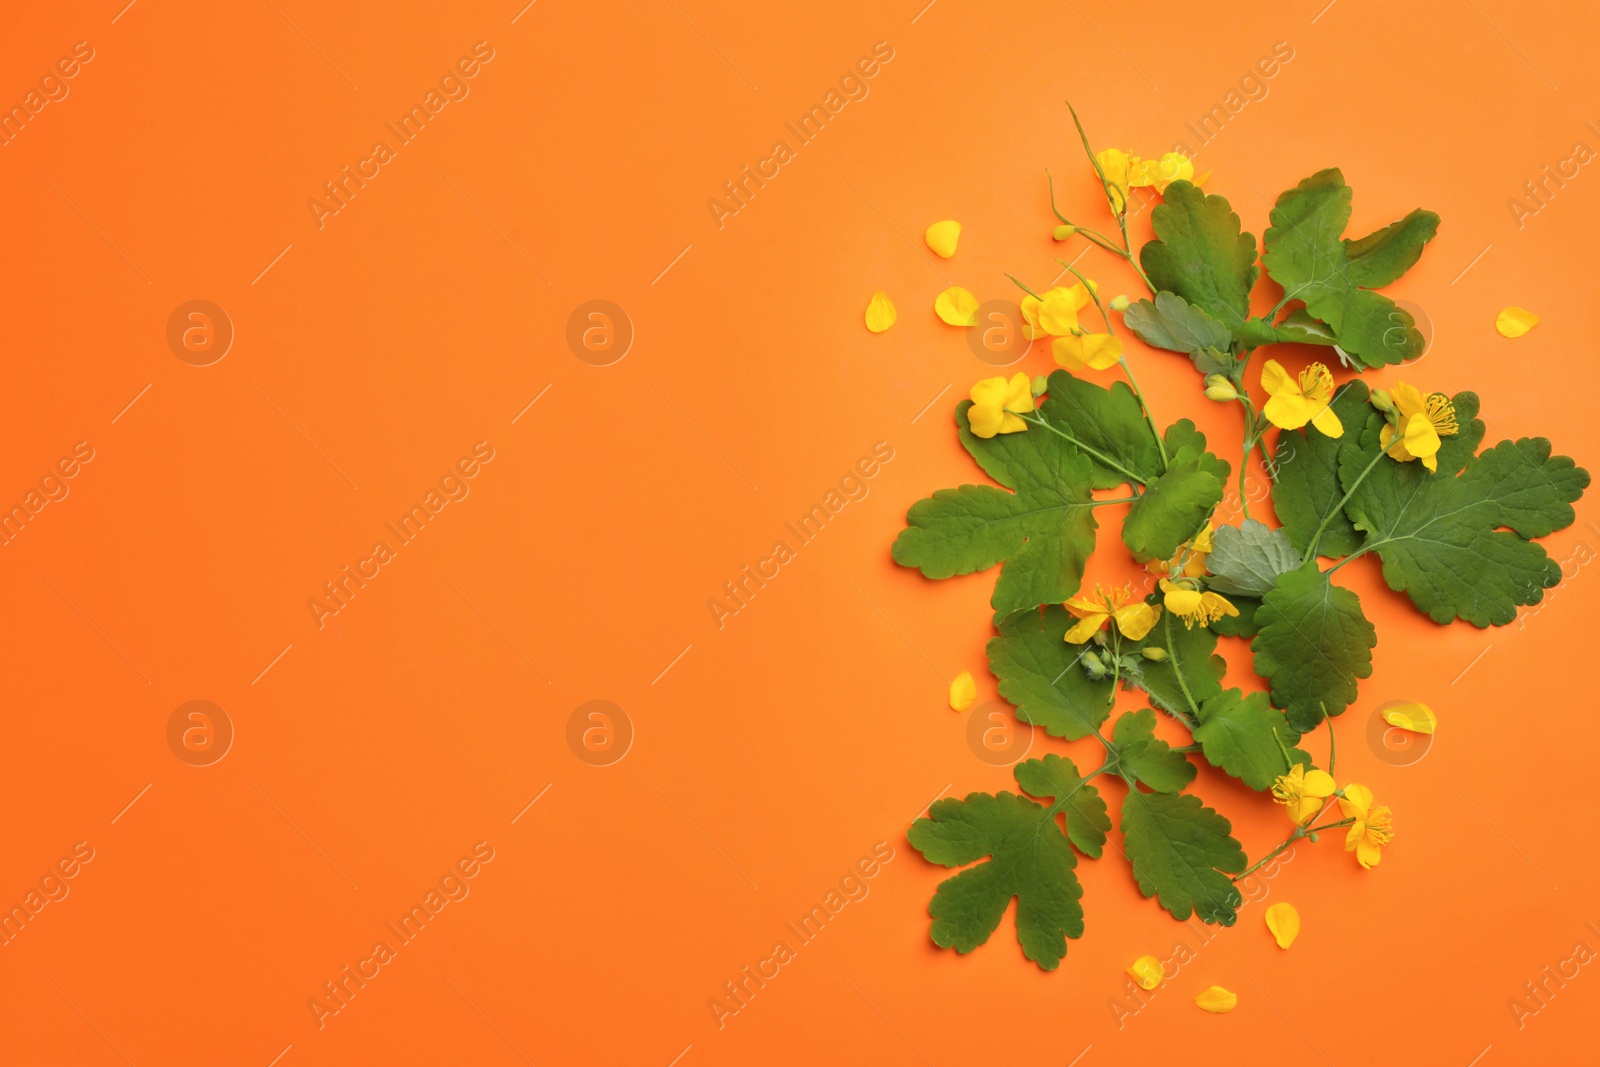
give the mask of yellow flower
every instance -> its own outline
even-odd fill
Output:
[[[1220,986],[1213,986],[1195,996],[1195,1004],[1208,1013],[1219,1014],[1231,1012],[1236,1007],[1238,998],[1236,994]]]
[[[948,220],[930,224],[925,233],[925,241],[930,249],[942,258],[949,260],[955,253],[961,230],[960,222]]]
[[[1137,157],[1131,157],[1123,150],[1113,148],[1104,150],[1096,154],[1095,158],[1107,184],[1113,191],[1114,209],[1117,214],[1125,213],[1128,201],[1130,170],[1137,162]]]
[[[1126,971],[1140,988],[1148,991],[1157,988],[1162,982],[1164,974],[1160,961],[1155,956],[1145,955],[1136,960]]]
[[[973,678],[969,671],[963,671],[950,682],[948,698],[950,709],[959,712],[964,711],[971,707],[976,697],[976,690]]]
[[[1185,154],[1169,151],[1158,160],[1136,160],[1129,170],[1129,185],[1135,187],[1153,187],[1162,193],[1171,182],[1182,179],[1193,181],[1195,171],[1192,162]]]
[[[1512,306],[1504,309],[1497,315],[1496,322],[1497,331],[1507,338],[1516,338],[1524,335],[1542,320],[1537,314],[1517,306]]]
[[[1289,818],[1298,825],[1304,825],[1320,811],[1326,798],[1334,794],[1337,789],[1334,779],[1324,771],[1313,769],[1307,772],[1302,764],[1295,764],[1288,774],[1277,777],[1271,787],[1275,802],[1286,805]]]
[[[1042,335],[1062,336],[1071,334],[1079,329],[1077,313],[1091,302],[1091,290],[1079,282],[1071,286],[1059,286],[1048,291],[1041,298],[1026,294],[1020,302],[1020,310],[1024,320],[1024,335],[1031,341]]]
[[[1205,626],[1222,616],[1238,616],[1238,609],[1220,594],[1208,591],[1202,592],[1186,584],[1177,584],[1163,577],[1159,583],[1164,595],[1164,604],[1167,610],[1183,619],[1187,629],[1196,625]]]
[[[1265,921],[1279,948],[1287,950],[1296,939],[1300,930],[1300,917],[1294,906],[1285,902],[1279,902],[1268,907],[1265,913]]]
[[[979,303],[971,292],[959,286],[952,286],[937,296],[935,303],[935,310],[940,319],[949,325],[966,327],[976,325]]]
[[[865,312],[865,323],[870,332],[881,333],[894,325],[897,317],[897,311],[885,292],[879,291],[873,295]]]
[[[1143,639],[1153,627],[1160,615],[1160,609],[1139,601],[1128,603],[1132,594],[1128,586],[1109,594],[1097,587],[1094,599],[1081,595],[1067,600],[1064,607],[1080,621],[1063,635],[1067,643],[1082,644],[1114,619],[1118,629],[1123,636],[1135,641]]]
[[[1345,787],[1338,803],[1346,817],[1355,819],[1346,837],[1346,851],[1354,851],[1359,862],[1364,869],[1370,869],[1381,861],[1381,848],[1393,838],[1392,811],[1386,806],[1372,807],[1372,792],[1363,785],[1351,784]]]
[[[1312,363],[1295,380],[1277,361],[1268,359],[1261,372],[1261,384],[1271,396],[1262,411],[1274,425],[1282,429],[1298,429],[1310,422],[1326,436],[1336,438],[1343,435],[1342,423],[1330,406],[1334,391],[1334,384],[1330,370],[1321,363]]]
[[[1104,370],[1116,365],[1122,359],[1123,345],[1120,339],[1110,334],[1085,333],[1080,335],[1056,337],[1052,346],[1052,353],[1057,363],[1070,370],[1080,371],[1087,367],[1096,370]]]
[[[1437,470],[1437,453],[1441,445],[1440,437],[1458,434],[1459,428],[1453,404],[1443,393],[1435,393],[1424,397],[1415,387],[1398,382],[1390,394],[1399,429],[1393,424],[1383,426],[1379,442],[1392,458],[1402,462],[1419,459],[1431,473]]]
[[[1201,577],[1207,572],[1206,559],[1212,548],[1213,524],[1208,520],[1202,531],[1179,548],[1170,560],[1152,561],[1146,565],[1151,574],[1166,577],[1182,565],[1181,576],[1191,578]]]
[[[1027,429],[1027,424],[1018,414],[1035,410],[1030,380],[1026,374],[1018,373],[1008,381],[1002,376],[981,380],[972,387],[970,393],[972,404],[968,411],[969,426],[976,436],[987,439],[999,434],[1019,432]]]

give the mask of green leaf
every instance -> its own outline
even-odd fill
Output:
[[[927,578],[942,578],[984,570],[1005,561],[990,601],[997,618],[1044,603],[1061,602],[1078,591],[1087,558],[1094,548],[1096,524],[1091,496],[1092,472],[1088,458],[1063,439],[1038,427],[985,440],[972,436],[966,423],[970,401],[963,401],[956,411],[963,444],[1005,489],[979,484],[946,489],[912,505],[891,553],[897,563],[918,568]]]
[[[1217,635],[1204,627],[1188,628],[1169,612],[1163,611],[1162,616],[1138,647],[1158,647],[1169,654],[1160,662],[1146,660],[1136,675],[1124,675],[1124,687],[1142,689],[1155,705],[1181,719],[1193,719],[1197,708],[1221,690],[1221,682],[1226,670],[1226,660],[1215,654]]]
[[[1142,482],[1154,479],[1161,471],[1159,448],[1135,393],[1123,382],[1116,382],[1108,389],[1074,376],[1062,369],[1048,376],[1048,395],[1040,407],[1040,415],[1059,431],[1073,438],[1089,457],[1094,469],[1094,489],[1109,489],[1130,481],[1130,474]],[[1051,431],[1031,426],[1027,433],[1041,432],[1059,436]]]
[[[1278,338],[1274,325],[1265,317],[1255,317],[1246,320],[1238,330],[1238,339],[1243,347],[1250,349],[1276,342]]]
[[[1542,437],[1503,441],[1474,457],[1485,426],[1476,416],[1478,397],[1466,392],[1453,398],[1461,433],[1444,437],[1436,473],[1429,473],[1420,462],[1394,462],[1382,458],[1353,494],[1346,509],[1382,561],[1384,578],[1390,588],[1407,593],[1420,611],[1441,624],[1460,618],[1480,627],[1511,623],[1519,605],[1533,605],[1562,578],[1559,565],[1531,540],[1572,524],[1573,506],[1590,482],[1589,474],[1566,456],[1551,456],[1551,443]],[[1351,447],[1341,461],[1341,471],[1352,484],[1371,455]]]
[[[1381,367],[1421,355],[1425,344],[1412,316],[1389,298],[1371,290],[1393,283],[1417,261],[1425,244],[1434,237],[1440,220],[1436,214],[1421,209],[1359,240],[1340,239],[1351,216],[1351,190],[1336,167],[1316,173],[1279,196],[1271,214],[1272,224],[1264,235],[1263,265],[1288,296],[1303,301],[1309,315],[1331,327],[1337,346],[1369,367]]]
[[[1064,607],[1052,603],[1040,612],[1022,612],[999,623],[999,636],[988,641],[987,649],[990,671],[997,677],[999,694],[1015,706],[1018,719],[1043,728],[1051,736],[1077,741],[1097,731],[1110,714],[1113,682],[1108,677],[1093,681],[1078,661],[1085,650],[1093,645],[1070,645],[1063,640],[1066,632],[1076,621]]]
[[[1128,858],[1143,896],[1156,896],[1161,906],[1180,922],[1195,913],[1204,922],[1233,926],[1242,897],[1226,872],[1240,872],[1247,864],[1246,854],[1231,834],[1230,821],[1192,795],[1179,793],[1145,793],[1131,788],[1122,806],[1121,825]]]
[[[996,794],[972,793],[964,799],[946,798],[934,802],[927,817],[918,819],[908,831],[908,841],[930,861],[948,867],[965,866],[988,855],[989,859],[942,882],[930,902],[931,936],[937,945],[966,953],[989,940],[1013,898],[1017,899],[1016,928],[1024,955],[1045,970],[1055,970],[1066,953],[1066,940],[1083,934],[1082,889],[1075,872],[1077,857],[1055,820],[1061,803],[1047,807],[1008,792]]]
[[[1300,555],[1287,534],[1253,519],[1244,519],[1239,527],[1222,526],[1213,531],[1213,549],[1206,561],[1212,576],[1207,582],[1208,588],[1227,595],[1259,597],[1274,588],[1279,575],[1299,567]]]
[[[1166,187],[1163,203],[1152,209],[1152,224],[1158,239],[1143,245],[1140,262],[1157,290],[1169,291],[1206,312],[1236,336],[1249,316],[1249,293],[1260,271],[1255,265],[1257,251],[1254,235],[1241,232],[1240,220],[1222,196],[1208,196],[1188,181],[1179,180]]]
[[[1081,777],[1075,765],[1067,758],[1054,754],[1049,754],[1040,759],[1027,760],[1014,767],[1014,775],[1019,786],[1030,795],[1041,798],[1054,798],[1053,810],[1064,811],[1068,837],[1078,849],[1091,858],[1100,858],[1112,824],[1108,814],[1106,802],[1097,789]]]
[[[1197,372],[1204,376],[1219,374],[1228,378],[1236,383],[1242,374],[1243,362],[1228,351],[1214,348],[1206,348],[1190,352],[1190,359]]]
[[[1356,593],[1332,584],[1313,560],[1300,569],[1281,575],[1275,588],[1264,596],[1255,619],[1261,626],[1253,641],[1255,671],[1270,681],[1273,704],[1286,710],[1289,723],[1300,733],[1308,732],[1326,715],[1339,715],[1357,696],[1357,679],[1371,676],[1371,651],[1376,645],[1376,630],[1363,614]]]
[[[1314,318],[1303,309],[1296,308],[1275,326],[1273,340],[1279,343],[1299,343],[1329,346],[1336,344],[1336,338],[1332,329],[1326,324]]]
[[[1112,746],[1124,777],[1135,779],[1159,793],[1176,793],[1186,786],[1195,778],[1196,770],[1183,753],[1175,752],[1167,742],[1153,736],[1156,722],[1155,712],[1147,708],[1123,714],[1114,726]]]
[[[1314,765],[1311,755],[1296,747],[1301,735],[1290,726],[1284,713],[1272,708],[1265,693],[1253,692],[1242,697],[1240,689],[1229,689],[1207,700],[1200,712],[1201,725],[1192,733],[1207,761],[1257,791],[1269,789],[1277,776],[1287,773],[1295,762],[1309,768]],[[1284,760],[1284,748],[1289,750],[1289,761]]]
[[[1256,614],[1261,602],[1258,598],[1237,596],[1229,596],[1229,600],[1240,613],[1235,616],[1223,616],[1214,620],[1210,625],[1210,629],[1220,636],[1253,637],[1259,630]]]
[[[1201,309],[1191,304],[1173,292],[1161,291],[1156,293],[1153,301],[1142,299],[1129,306],[1124,314],[1124,320],[1129,329],[1151,346],[1177,352],[1193,353],[1206,349],[1228,349],[1232,338],[1229,329]]]
[[[1223,497],[1232,465],[1205,450],[1205,437],[1185,418],[1167,429],[1164,439],[1169,459],[1166,472],[1146,486],[1144,492],[1131,506],[1122,531],[1124,543],[1141,559],[1168,559],[1202,527],[1211,512]]]
[[[1329,438],[1310,423],[1301,430],[1279,432],[1275,453],[1276,479],[1271,489],[1275,514],[1296,549],[1303,554],[1315,530],[1343,498],[1345,491],[1339,477],[1339,453],[1342,446],[1363,435],[1368,424],[1380,425],[1383,417],[1370,406],[1368,387],[1358,378],[1338,389],[1330,405],[1344,427],[1343,438]],[[1319,540],[1320,555],[1344,556],[1358,548],[1362,539],[1344,512],[1335,513]]]

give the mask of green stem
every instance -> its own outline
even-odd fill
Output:
[[[1182,721],[1192,730],[1198,728],[1199,708],[1185,679],[1172,643],[1171,628],[1171,612],[1164,612],[1161,621],[1166,649],[1168,653],[1168,660],[1172,665],[1174,675],[1178,680],[1181,689],[1193,712],[1193,717],[1181,716]]]
[[[1067,104],[1085,150],[1101,183],[1103,192],[1118,223],[1122,239],[1121,255],[1127,260],[1153,295],[1157,290],[1131,251],[1126,218],[1127,208],[1126,196],[1119,189],[1114,196],[1113,190],[1090,144],[1082,124],[1069,100]]]
[[[1341,512],[1344,506],[1386,453],[1381,448],[1334,507],[1329,510],[1309,541],[1307,549],[1301,561],[1301,567],[1315,557],[1320,538],[1335,515]],[[1339,565],[1349,561],[1352,556],[1341,561]]]
[[[1161,433],[1157,427],[1143,394],[1125,356],[1119,359],[1119,363],[1128,379],[1144,412],[1147,422],[1155,438],[1162,464],[1162,471],[1166,470],[1169,461]]]
[[[1140,485],[1146,484],[1143,479],[1103,453],[1084,443],[1059,428],[1041,416],[1029,417],[1029,413],[1011,412],[1007,409],[1008,413],[1015,414],[1026,422],[1043,427],[1058,435],[1091,456],[1127,477],[1131,482]]]
[[[1328,772],[1331,776],[1334,771],[1336,759],[1336,753],[1335,736],[1331,721],[1331,719],[1327,721],[1327,730],[1329,738],[1329,759]]]

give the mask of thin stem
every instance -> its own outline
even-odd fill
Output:
[[[1194,718],[1183,716],[1183,721],[1192,730],[1198,727],[1199,708],[1185,679],[1173,646],[1171,632],[1171,612],[1163,613],[1161,622],[1169,661],[1173,666],[1173,672],[1187,701],[1192,709]]]
[[[1026,293],[1036,299],[1042,299],[1028,287],[1013,275],[1008,273],[1005,275]]]
[[[1336,755],[1335,734],[1332,725],[1331,720],[1327,720],[1327,730],[1329,738],[1329,759],[1328,772],[1331,776],[1334,771],[1336,759]]]
[[[1162,464],[1162,470],[1165,471],[1169,461],[1162,436],[1155,422],[1142,392],[1125,356],[1118,359],[1120,364],[1143,408],[1147,422],[1155,438]]]
[[[1125,191],[1117,189],[1115,195],[1100,163],[1093,151],[1081,121],[1071,103],[1066,101],[1084,148],[1102,185],[1103,192],[1118,224],[1122,240],[1121,254],[1131,265],[1152,294],[1158,291],[1131,251],[1127,225],[1127,199]]]
[[[1084,287],[1100,314],[1108,334],[1115,334],[1107,310],[1099,299],[1095,286],[1073,265],[1058,258],[1056,261],[1073,273]]]
[[[1256,862],[1237,875],[1232,877],[1232,881],[1237,882],[1243,879],[1290,847],[1306,835],[1310,831],[1304,831],[1304,828],[1297,827],[1295,832],[1283,842]]]
[[[1301,561],[1301,567],[1315,557],[1320,538],[1336,513],[1340,513],[1345,505],[1387,452],[1381,448],[1339,501],[1325,516],[1309,541],[1307,549]],[[1349,561],[1352,556],[1341,561],[1340,565]]]
[[[1029,413],[1011,412],[1007,409],[1008,413],[1015,414],[1026,422],[1048,429],[1106,465],[1121,473],[1133,483],[1144,486],[1144,480],[1105,454],[1082,442],[1059,428],[1041,416],[1029,417]]]

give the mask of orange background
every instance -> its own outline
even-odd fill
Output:
[[[1507,1002],[1600,933],[1600,875],[1587,782],[1599,731],[1591,704],[1594,496],[1546,546],[1573,577],[1534,614],[1496,631],[1436,627],[1382,587],[1374,560],[1343,572],[1380,628],[1373,675],[1338,726],[1341,768],[1395,807],[1399,833],[1378,871],[1362,873],[1334,841],[1304,848],[1263,887],[1300,908],[1305,932],[1287,955],[1272,946],[1254,902],[1135,1014],[1121,969],[1197,936],[1140,896],[1120,859],[1081,863],[1088,931],[1053,975],[1022,960],[1009,914],[989,944],[965,958],[930,945],[925,903],[944,874],[908,849],[905,828],[937,794],[1010,787],[1010,772],[977,759],[944,688],[964,668],[994,697],[983,659],[992,574],[936,584],[891,564],[887,550],[912,500],[981,475],[957,446],[949,409],[986,367],[930,307],[947,280],[990,300],[1056,276],[1043,169],[1052,167],[1069,213],[1100,218],[1062,100],[1074,100],[1097,142],[1152,156],[1183,140],[1259,236],[1271,197],[1321,166],[1340,165],[1355,189],[1355,235],[1424,205],[1444,216],[1438,238],[1392,294],[1426,308],[1435,346],[1405,377],[1429,389],[1478,389],[1495,438],[1539,433],[1592,469],[1598,458],[1591,349],[1600,324],[1589,251],[1600,239],[1600,178],[1583,169],[1519,227],[1506,202],[1581,141],[1600,149],[1596,14],[1584,4],[1239,2],[1138,9],[1079,4],[821,3],[772,8],[708,1],[344,4],[107,2],[10,5],[0,19],[0,102],[17,102],[80,40],[95,56],[0,154],[5,223],[0,503],[17,504],[81,440],[95,456],[0,554],[5,704],[0,902],[17,903],[81,840],[95,856],[0,954],[0,1061],[86,1064],[611,1063],[1118,1063],[1157,1053],[1213,1064],[1276,1051],[1299,1062],[1540,1063],[1590,1049],[1600,981],[1585,968],[1519,1022]],[[495,449],[469,488],[320,630],[307,604],[479,440]],[[720,630],[707,605],[879,441],[894,450],[869,487]],[[770,146],[880,40],[894,56],[827,128],[719,230],[705,202]],[[495,51],[468,87],[320,230],[307,205],[480,40]],[[481,840],[495,858],[322,1029],[308,1003]],[[1159,415],[1194,414],[1231,459],[1238,414],[1204,403],[1186,360],[1140,348],[1132,354]],[[1424,760],[1392,764],[1365,742],[1373,709],[1400,698],[1433,705],[1442,729]],[[167,348],[168,315],[197,297],[225,308],[237,337],[220,363],[192,367]],[[568,315],[593,298],[622,306],[637,335],[621,362],[596,368],[567,349]],[[188,766],[167,745],[172,710],[198,698],[225,708],[237,735],[220,763]],[[635,735],[619,763],[590,766],[567,745],[568,718],[593,698],[620,705]],[[1195,783],[1257,857],[1285,830],[1280,810],[1211,772]],[[895,855],[813,943],[798,947],[785,929],[882,840]],[[1203,148],[1186,132],[1283,40],[1294,55]],[[706,1003],[783,938],[796,957],[720,1030]],[[942,217],[965,224],[957,257],[934,261],[920,232]],[[1516,302],[1546,316],[1523,341],[1495,335],[1494,312]],[[899,325],[870,336],[860,314],[877,288],[898,303]],[[1215,982],[1241,993],[1232,1016],[1202,1015],[1191,996]],[[1116,292],[1135,278],[1096,252],[1078,263]],[[1090,577],[1123,572],[1111,540]],[[1255,685],[1239,645],[1230,682]],[[1040,736],[1033,751],[1084,751]],[[1049,369],[1042,345],[1019,368]]]

